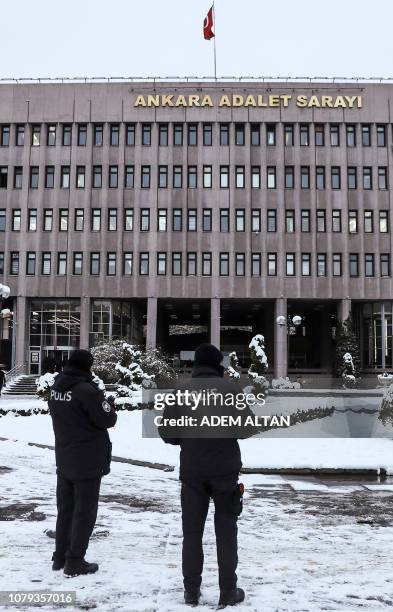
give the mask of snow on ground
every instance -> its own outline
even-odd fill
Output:
[[[0,465],[12,471],[0,470],[0,581],[2,590],[74,590],[77,595],[77,607],[66,608],[73,611],[95,607],[101,612],[187,612],[183,602],[181,575],[181,519],[179,503],[179,485],[174,474],[125,464],[113,464],[111,474],[103,479],[98,519],[87,557],[100,563],[100,571],[93,576],[66,578],[62,572],[52,572],[50,561],[54,541],[44,532],[55,527],[55,471],[53,451],[29,446],[25,442],[0,442]],[[393,546],[392,491],[354,483],[350,486],[332,486],[276,476],[248,475],[243,478],[247,492],[244,511],[239,523],[239,583],[247,592],[246,602],[235,609],[241,612],[319,612],[323,610],[342,612],[357,610],[368,612],[390,608],[393,604],[393,581],[391,569]],[[205,535],[205,568],[202,589],[202,609],[215,609],[218,599],[216,560],[212,516],[209,514]],[[32,612],[38,608],[24,608]]]

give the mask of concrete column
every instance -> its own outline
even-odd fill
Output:
[[[287,322],[283,325],[279,325],[275,322],[278,316],[284,316],[287,320],[287,302],[286,298],[278,298],[275,300],[274,319],[273,323],[274,327],[274,376],[275,378],[287,376],[288,364],[288,347],[287,326]]]
[[[350,316],[351,312],[351,300],[348,298],[344,298],[338,302],[337,309],[337,314],[338,318],[340,321],[344,321]]]
[[[80,349],[89,349],[90,317],[91,317],[90,298],[82,295],[80,303]]]
[[[218,348],[220,348],[220,298],[212,298],[210,301],[210,343],[214,345]]]
[[[157,340],[157,319],[158,301],[156,297],[149,297],[147,303],[147,320],[146,343],[146,348],[156,348]]]
[[[16,318],[14,315],[14,320],[16,323],[15,350],[15,366],[24,363],[26,364],[28,360],[27,346],[28,340],[27,328],[28,322],[28,314],[29,316],[27,298],[24,296],[18,296],[16,300]]]

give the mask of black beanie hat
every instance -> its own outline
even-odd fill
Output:
[[[213,345],[207,343],[203,343],[199,345],[195,351],[194,361],[194,365],[206,365],[214,367],[218,367],[223,359],[223,355],[219,349]]]
[[[89,351],[82,349],[79,349],[72,351],[69,357],[66,365],[80,370],[89,372],[94,360],[93,356]]]

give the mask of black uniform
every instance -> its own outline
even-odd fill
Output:
[[[55,558],[59,560],[84,558],[96,519],[101,478],[110,472],[111,445],[107,429],[116,423],[117,416],[113,408],[93,381],[91,373],[67,366],[56,378],[50,394],[49,407],[54,429],[57,472],[57,506],[58,512],[56,528],[56,547]]]
[[[205,523],[211,497],[215,505],[215,526],[220,592],[229,592],[236,588],[237,580],[236,571],[238,559],[237,554],[237,520],[240,512],[239,503],[238,477],[242,465],[239,445],[236,437],[202,438],[191,438],[192,433],[188,430],[186,436],[180,438],[170,437],[170,428],[160,427],[159,431],[165,442],[181,445],[180,468],[183,539],[182,565],[185,590],[189,593],[198,593],[201,583],[204,558],[203,554],[202,541]],[[192,383],[187,386],[196,389],[206,388],[206,378],[210,380],[209,386],[224,394],[241,392],[240,387],[223,377],[223,367],[217,366],[202,365],[194,367]],[[183,406],[181,412],[176,406],[165,409],[163,418],[176,418],[185,411]],[[249,437],[258,431],[253,427],[243,428],[239,432],[238,437]],[[249,409],[242,412],[244,416],[253,414]],[[198,387],[198,378],[202,380]]]

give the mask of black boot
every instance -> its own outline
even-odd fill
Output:
[[[220,593],[220,597],[218,605],[218,609],[222,609],[228,606],[233,606],[244,601],[245,597],[245,593],[243,589],[237,588],[230,591],[223,591]]]
[[[96,572],[99,568],[98,564],[94,563],[89,563],[83,559],[67,559],[65,563],[64,569],[64,573],[69,576],[83,575],[88,574],[92,574]]]
[[[59,557],[54,553],[52,557],[52,570],[57,571],[58,571],[64,568],[65,563],[65,559]]]
[[[196,591],[198,592],[185,590],[184,593],[184,597],[185,603],[186,605],[195,606],[193,607],[198,606],[201,593],[200,590]]]

